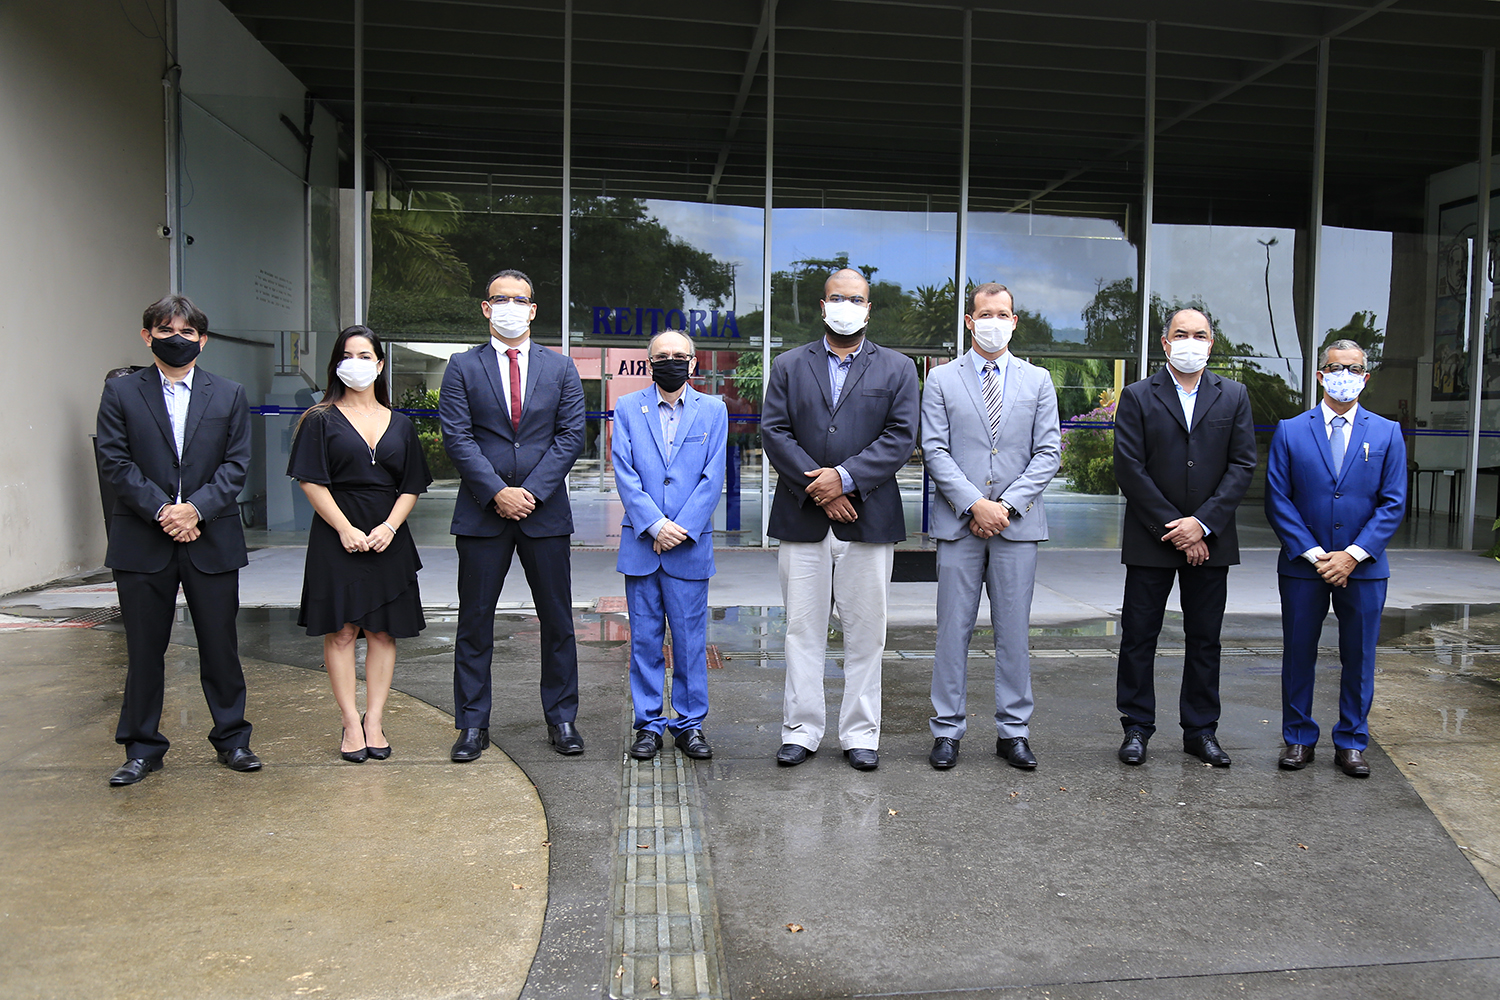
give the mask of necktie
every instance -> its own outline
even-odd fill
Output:
[[[505,352],[510,360],[510,414],[514,432],[519,430],[521,415],[521,384],[518,358],[520,350],[512,348]]]
[[[1331,421],[1332,429],[1330,440],[1334,470],[1336,475],[1340,472],[1346,449],[1346,442],[1345,425],[1348,421],[1342,416],[1336,416]]]
[[[992,439],[998,435],[1002,404],[1001,378],[998,371],[998,363],[989,360],[982,368],[982,379],[983,393],[988,413]]]

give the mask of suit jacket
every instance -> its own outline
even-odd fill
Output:
[[[495,511],[494,496],[510,485],[525,488],[536,498],[536,509],[518,522],[521,531],[531,537],[568,535],[573,529],[566,477],[583,450],[585,407],[580,378],[572,359],[531,341],[519,432],[513,429],[508,407],[509,385],[501,376],[500,359],[489,338],[482,344],[451,358],[443,377],[438,408],[444,446],[459,473],[461,484],[450,531],[455,535],[494,536],[504,530],[507,521]]]
[[[659,395],[654,385],[616,400],[611,450],[619,496],[625,508],[616,570],[626,575],[645,576],[659,569],[677,579],[708,580],[715,572],[712,538],[713,518],[724,485],[728,418],[725,402],[686,386],[682,399],[685,409],[680,417],[671,456],[668,460],[658,412]],[[649,527],[662,517],[670,518],[687,532],[690,538],[661,554],[654,552]]]
[[[184,432],[183,454],[179,460],[157,366],[151,365],[133,374],[105,382],[97,419],[97,440],[100,470],[115,492],[106,562],[111,569],[150,573],[165,569],[178,547],[184,545],[195,567],[205,573],[227,572],[247,565],[248,558],[237,500],[245,484],[251,449],[248,403],[242,385],[195,366]],[[177,502],[179,485],[182,499],[193,504],[200,514],[200,538],[188,543],[172,541],[155,518],[162,505]]]
[[[1407,472],[1406,451],[1399,424],[1359,407],[1351,424],[1343,466],[1336,476],[1320,407],[1280,422],[1271,442],[1266,478],[1265,508],[1269,522],[1284,545],[1278,563],[1279,574],[1316,579],[1318,570],[1301,555],[1316,546],[1333,553],[1355,543],[1373,558],[1359,562],[1350,578],[1387,578],[1390,572],[1385,547],[1405,516]]]
[[[819,541],[831,527],[841,541],[900,542],[906,535],[904,514],[895,475],[913,455],[920,419],[919,392],[914,363],[904,355],[865,340],[847,375],[837,406],[833,405],[824,340],[818,340],[783,353],[774,360],[766,383],[762,416],[762,441],[765,455],[779,474],[767,532],[784,541]],[[856,489],[848,496],[859,518],[852,523],[834,522],[806,495],[807,471],[844,465]]]
[[[1201,374],[1191,430],[1187,427],[1172,374],[1164,367],[1149,378],[1125,387],[1115,416],[1114,465],[1116,480],[1127,502],[1122,534],[1122,563],[1135,565],[1173,568],[1187,565],[1185,556],[1170,543],[1161,541],[1166,522],[1191,514],[1208,528],[1209,566],[1225,566],[1239,563],[1235,510],[1245,493],[1257,462],[1252,415],[1245,386],[1206,370]]]
[[[998,374],[1006,379],[998,435],[992,439],[980,372],[984,359],[971,351],[929,372],[923,394],[921,436],[924,462],[944,503],[933,508],[929,533],[936,539],[955,541],[969,532],[969,519],[964,513],[979,499],[1004,500],[1019,512],[1001,536],[1014,541],[1040,541],[1049,537],[1042,492],[1058,471],[1060,456],[1060,431],[1056,392],[1049,372],[1007,353],[1000,356]]]

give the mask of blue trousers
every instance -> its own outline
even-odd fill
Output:
[[[663,653],[665,626],[671,626],[673,665],[672,706],[678,716],[670,722],[674,733],[702,728],[708,709],[706,637],[708,616],[708,580],[679,580],[659,570],[647,576],[625,576],[625,586],[631,634],[630,683],[634,712],[634,729],[663,734],[669,725],[664,706],[665,660]]]
[[[1331,601],[1338,622],[1341,675],[1338,722],[1333,729],[1334,748],[1364,750],[1369,743],[1368,716],[1373,696],[1373,680],[1381,615],[1387,592],[1387,579],[1350,579],[1346,587],[1334,587],[1322,580],[1279,575],[1284,639],[1282,673],[1283,713],[1283,737],[1288,744],[1315,746],[1321,733],[1312,713],[1318,642]]]

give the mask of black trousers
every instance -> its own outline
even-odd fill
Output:
[[[540,627],[540,696],[545,721],[552,725],[576,720],[578,701],[578,671],[573,616],[569,535],[531,537],[509,522],[497,536],[455,536],[459,562],[458,587],[460,603],[454,668],[455,728],[489,728],[492,705],[492,668],[495,608],[514,555],[518,555],[536,606]]]
[[[246,687],[237,646],[238,570],[210,575],[195,568],[184,544],[180,544],[164,569],[153,574],[113,570],[127,641],[128,669],[116,741],[126,748],[126,758],[159,758],[167,752],[170,742],[160,731],[164,692],[164,657],[171,633],[179,584],[186,598],[198,643],[201,684],[214,725],[207,737],[219,751],[249,746],[252,727],[245,719]]]
[[[1140,729],[1149,736],[1155,732],[1156,710],[1154,664],[1166,603],[1175,579],[1179,584],[1185,635],[1185,659],[1179,706],[1184,739],[1216,732],[1220,711],[1219,685],[1221,652],[1221,632],[1227,597],[1227,566],[1164,568],[1127,565],[1121,620],[1121,640],[1117,678],[1117,701],[1123,729]]]

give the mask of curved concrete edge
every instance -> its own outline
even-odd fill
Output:
[[[447,759],[452,719],[414,698],[393,691],[385,722],[395,752],[389,761],[351,765],[338,758],[338,718],[325,674],[269,661],[246,660],[254,748],[267,765],[259,773],[237,774],[219,765],[205,736],[211,725],[198,683],[196,649],[170,647],[163,729],[174,742],[163,770],[128,788],[109,788],[105,780],[122,757],[112,738],[124,673],[124,635],[96,629],[14,631],[0,637],[0,864],[8,873],[0,904],[0,938],[8,997],[222,997],[322,995],[369,998],[516,998],[522,990],[539,941],[548,897],[549,844],[544,813],[534,785],[506,755],[491,750],[482,769],[455,767]]]

